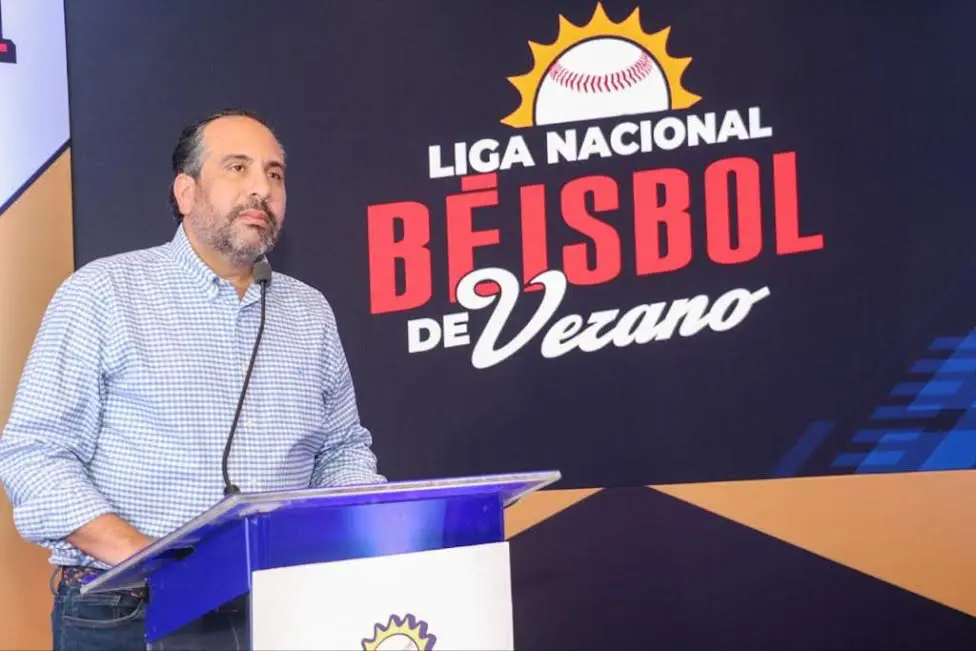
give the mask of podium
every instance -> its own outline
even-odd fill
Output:
[[[250,640],[253,649],[497,649],[513,649],[511,580],[503,510],[517,500],[560,479],[559,471],[550,471],[288,491],[232,494],[207,511],[84,586],[81,593],[101,592],[148,585],[150,597],[146,612],[146,642],[158,640],[230,601],[249,593]]]

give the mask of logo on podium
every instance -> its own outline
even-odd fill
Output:
[[[0,63],[16,63],[16,44],[11,40],[4,38],[3,34],[2,19],[2,6],[0,6]]]
[[[392,614],[385,624],[379,623],[374,624],[373,637],[362,639],[362,650],[367,651],[432,651],[437,638],[428,632],[428,624],[411,614],[407,614],[404,618]]]

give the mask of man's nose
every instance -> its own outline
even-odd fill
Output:
[[[252,172],[251,185],[251,194],[263,200],[268,198],[270,195],[271,186],[270,181],[265,173],[260,170],[256,170]]]

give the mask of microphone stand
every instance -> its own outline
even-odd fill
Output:
[[[266,318],[266,295],[271,276],[271,267],[264,259],[255,265],[254,276],[261,286],[260,309],[260,323],[237,406],[229,435],[225,445],[222,461],[222,470],[225,487],[223,495],[228,496],[241,492],[240,488],[231,482],[228,469],[228,463],[233,439],[236,431],[255,362],[257,352],[264,330]]]

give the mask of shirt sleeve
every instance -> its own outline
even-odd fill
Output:
[[[52,549],[69,546],[63,539],[86,523],[103,514],[113,512],[113,508],[92,484],[85,469],[95,450],[99,432],[102,401],[102,363],[107,324],[104,315],[104,297],[95,294],[89,284],[73,276],[59,287],[47,308],[29,354],[4,432],[0,439],[0,479],[12,503],[15,526],[25,539]]]
[[[377,472],[377,459],[371,448],[373,435],[360,422],[353,381],[331,309],[326,306],[326,333],[324,337],[326,373],[324,396],[325,406],[325,443],[316,455],[311,480],[311,487],[332,487],[352,485],[386,483],[386,478]]]

